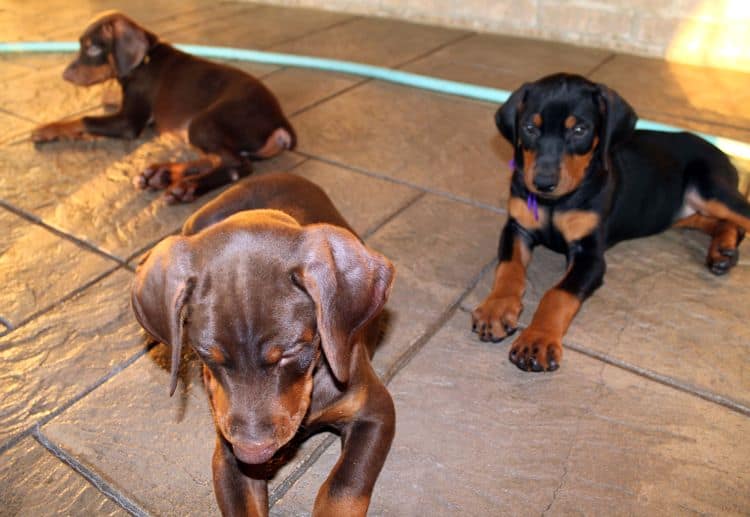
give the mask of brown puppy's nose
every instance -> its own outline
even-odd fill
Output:
[[[241,462],[249,464],[261,464],[267,462],[273,456],[277,449],[276,443],[272,440],[260,442],[236,442],[232,443],[234,454]]]

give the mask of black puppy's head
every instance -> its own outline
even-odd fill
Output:
[[[577,189],[595,162],[609,169],[609,154],[613,146],[629,137],[634,129],[637,117],[632,107],[614,91],[603,85],[594,83],[578,75],[555,74],[524,85],[514,92],[496,114],[496,124],[501,133],[514,147],[514,160],[517,168],[522,170],[526,189],[543,197],[552,199],[563,196]]]
[[[315,369],[324,368],[341,386],[349,383],[354,354],[354,342],[359,331],[381,311],[390,291],[394,273],[393,265],[383,256],[362,244],[350,231],[327,224],[302,226],[284,212],[273,210],[252,210],[237,213],[195,234],[169,237],[157,245],[137,268],[131,301],[137,319],[152,336],[172,347],[172,392],[177,383],[177,367],[182,346],[190,346],[203,361],[204,380],[217,432],[231,446],[235,456],[244,463],[263,464],[295,435],[311,405]]]
[[[144,60],[150,47],[157,41],[157,37],[120,12],[109,11],[99,15],[90,24],[79,39],[80,46],[79,55],[65,70],[63,74],[64,79],[81,86],[87,86],[105,81],[112,78],[124,78]]]

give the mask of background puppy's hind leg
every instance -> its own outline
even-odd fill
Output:
[[[712,239],[706,259],[706,264],[710,271],[717,275],[722,275],[726,273],[737,264],[739,257],[738,247],[745,235],[745,230],[732,222],[698,214],[695,214],[677,222],[674,227],[698,229],[710,235]]]

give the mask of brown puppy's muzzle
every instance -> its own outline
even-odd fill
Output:
[[[67,66],[63,73],[63,78],[67,81],[79,86],[89,86],[95,84],[100,83],[115,77],[114,72],[109,64],[105,64],[96,66],[85,65],[81,63],[79,59],[76,59]]]

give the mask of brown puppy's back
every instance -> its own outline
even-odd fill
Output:
[[[255,209],[273,209],[280,210],[290,215],[302,225],[325,223],[336,225],[355,233],[335,207],[324,191],[314,183],[302,177],[288,173],[273,173],[267,175],[252,177],[240,182],[195,212],[184,224],[182,230],[183,235],[191,235],[237,212]]]

